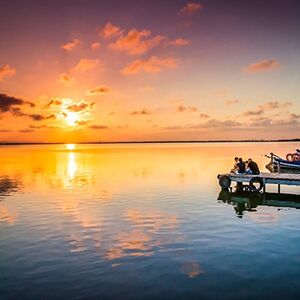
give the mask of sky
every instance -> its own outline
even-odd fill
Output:
[[[132,0],[123,1],[111,0],[74,0],[30,1],[0,0],[1,11],[0,28],[0,142],[64,142],[194,140],[219,140],[299,138],[300,120],[300,56],[300,2],[295,0],[205,0],[201,1],[171,0],[160,1]]]

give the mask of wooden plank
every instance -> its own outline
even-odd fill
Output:
[[[277,173],[269,173],[263,172],[258,175],[240,174],[235,174],[231,173],[227,174],[222,174],[229,176],[232,181],[239,182],[249,182],[252,178],[256,177],[260,177],[264,180],[265,184],[276,184],[289,185],[293,185],[300,186],[300,174]]]

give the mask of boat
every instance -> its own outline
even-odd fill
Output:
[[[300,171],[300,160],[291,161],[289,160],[284,159],[273,153],[271,153],[270,156],[266,156],[268,157],[272,160],[270,162],[266,167],[266,168],[273,172],[279,172],[282,170],[289,170]]]

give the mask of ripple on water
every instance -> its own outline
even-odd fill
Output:
[[[220,145],[203,146],[196,145],[187,147],[170,149],[134,148],[113,148],[104,150],[100,147],[70,152],[52,150],[48,152],[39,151],[23,160],[19,150],[12,151],[10,160],[4,160],[0,155],[0,162],[4,169],[0,171],[0,293],[3,299],[58,299],[62,294],[67,299],[119,299],[123,297],[130,299],[152,299],[163,298],[176,299],[197,298],[213,299],[294,298],[299,295],[297,283],[300,277],[299,238],[299,211],[292,208],[278,208],[260,203],[250,209],[248,203],[229,203],[217,200],[219,193],[215,176],[222,169],[231,166],[233,158],[240,150],[237,145],[222,147],[222,156],[217,158],[218,166],[211,155],[220,153]],[[267,146],[248,144],[248,148],[259,161]]]

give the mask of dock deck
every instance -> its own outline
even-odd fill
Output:
[[[252,191],[258,191],[263,188],[265,193],[266,184],[273,184],[278,185],[278,192],[280,192],[280,185],[300,186],[300,174],[286,173],[271,173],[263,172],[258,175],[254,175],[238,174],[230,173],[222,174],[218,175],[219,183],[222,188],[226,187],[226,183],[230,182],[229,183],[229,188],[231,182],[244,183],[249,183],[250,188],[252,187]],[[260,188],[256,189],[251,183],[257,181],[261,183]],[[222,185],[225,179],[225,186]],[[223,182],[220,181],[223,180]]]
[[[257,177],[261,178],[264,182],[266,184],[274,184],[289,185],[293,185],[300,186],[300,174],[279,173],[273,173],[263,172],[258,175],[251,175],[237,174],[229,173],[220,175],[227,175],[232,180],[230,181],[239,182],[249,182],[252,178]]]

